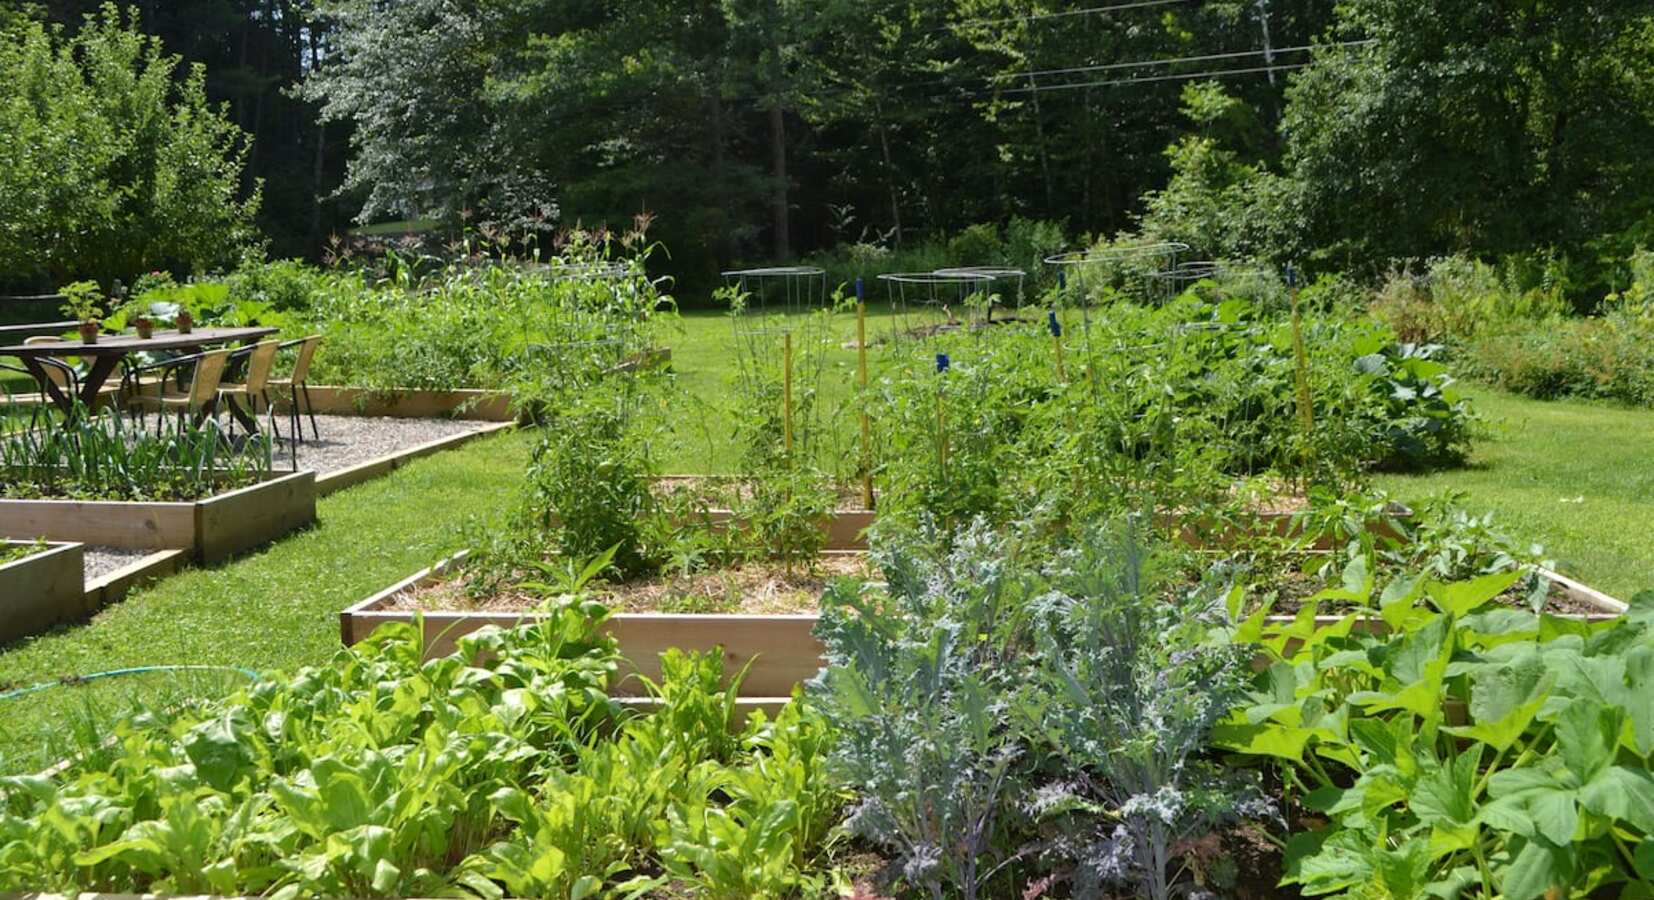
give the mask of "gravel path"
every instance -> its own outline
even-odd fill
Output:
[[[311,435],[309,418],[302,419],[306,440],[297,447],[299,469],[314,469],[320,476],[357,465],[397,451],[411,448],[437,439],[475,431],[492,423],[446,419],[411,419],[318,415],[317,420],[321,437],[318,441]],[[291,466],[290,447],[284,439],[275,460],[276,469],[284,470]],[[285,431],[287,424],[278,418],[278,427]]]
[[[89,582],[133,563],[145,556],[157,551],[147,550],[130,550],[105,547],[85,546],[84,551],[84,562],[85,580]]]

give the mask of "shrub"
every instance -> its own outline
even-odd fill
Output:
[[[180,57],[165,55],[159,40],[143,34],[134,15],[124,19],[111,2],[92,15],[73,34],[30,21],[15,28],[0,45],[0,131],[14,150],[0,157],[0,272],[60,283],[88,277],[105,285],[156,269],[202,270],[228,262],[255,236],[252,221],[259,204],[258,189],[244,193],[242,172],[248,145],[245,135],[206,99],[204,71],[198,66],[179,73]]]

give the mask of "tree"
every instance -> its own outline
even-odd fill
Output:
[[[1288,146],[1284,168],[1298,196],[1304,246],[1316,247],[1331,266],[1371,270],[1393,259],[1457,252],[1491,256],[1545,247],[1589,255],[1588,245],[1601,235],[1654,229],[1654,71],[1654,13],[1645,0],[1581,0],[1564,8],[1538,0],[1461,0],[1427,3],[1410,0],[1361,0],[1341,5],[1337,35],[1373,43],[1324,51],[1290,88],[1284,124]]]
[[[75,36],[37,22],[23,23],[0,48],[0,123],[7,149],[0,157],[0,269],[15,277],[57,283],[92,277],[106,285],[152,269],[173,268],[195,271],[227,263],[256,236],[251,223],[259,205],[259,188],[243,189],[242,172],[249,146],[247,136],[206,100],[203,69],[192,67],[176,79],[180,58],[164,54],[160,41],[143,35],[134,16],[124,17],[111,5],[90,16]]]

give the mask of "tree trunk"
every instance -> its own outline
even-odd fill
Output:
[[[769,127],[771,142],[773,186],[773,223],[774,235],[773,244],[775,260],[779,262],[789,259],[791,255],[789,233],[790,234],[787,161],[784,112],[778,100],[769,108]]]
[[[887,127],[884,122],[881,110],[876,110],[879,123],[877,126],[887,184],[896,249],[900,250],[902,246],[902,226],[897,181],[890,146]]]

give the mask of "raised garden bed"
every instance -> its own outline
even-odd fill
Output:
[[[317,414],[406,418],[454,418],[498,422],[515,420],[510,396],[504,392],[470,389],[439,391],[412,389],[373,389],[356,387],[311,385],[308,392],[309,405],[300,397],[300,407]],[[291,402],[288,396],[273,396],[277,411],[285,414]]]
[[[823,647],[812,634],[818,618],[814,611],[763,613],[687,613],[623,612],[613,615],[608,627],[621,645],[621,654],[634,663],[632,671],[656,679],[659,674],[657,656],[666,649],[707,650],[722,645],[733,670],[753,661],[741,694],[753,707],[778,708],[796,685],[814,676],[823,664]],[[431,608],[441,596],[442,585],[451,580],[466,556],[462,553],[415,574],[345,610],[340,613],[341,639],[348,647],[365,638],[383,623],[394,622],[412,623],[422,617],[427,656],[433,658],[452,652],[456,639],[487,625],[510,627],[533,618],[530,601],[484,603],[475,608]],[[1556,613],[1600,622],[1624,613],[1625,603],[1547,569],[1538,569],[1539,575],[1549,581],[1561,604]],[[1363,618],[1354,623],[1357,629],[1376,631],[1384,627],[1382,620]],[[617,694],[641,695],[643,687],[634,681],[617,687]],[[1316,627],[1336,624],[1340,616],[1317,616]],[[1271,625],[1291,624],[1293,615],[1269,616]],[[455,597],[455,607],[469,602]]]
[[[0,536],[29,536],[125,549],[187,549],[201,562],[217,562],[280,537],[316,520],[315,472],[303,471],[274,475],[263,482],[193,502],[160,502],[0,499]]]
[[[321,497],[387,474],[415,460],[443,451],[456,448],[482,437],[515,427],[514,422],[495,422],[346,417],[329,415],[321,418],[321,442],[312,440],[297,447],[298,465],[316,471],[316,494]],[[283,447],[279,457],[287,459],[292,448]]]
[[[0,564],[0,645],[40,633],[59,623],[83,618],[95,609],[87,607],[84,583],[83,545],[79,543],[48,543],[37,552]],[[31,548],[32,541],[0,541],[0,551],[7,559],[19,548]]]
[[[667,649],[708,650],[722,646],[732,672],[752,662],[740,692],[748,708],[779,708],[797,684],[815,675],[822,664],[822,647],[812,633],[819,616],[813,611],[764,613],[688,613],[622,612],[612,615],[607,628],[620,644],[620,652],[633,666],[622,675],[639,674],[655,680],[659,677],[658,655]],[[340,613],[341,641],[350,646],[388,622],[412,623],[422,616],[427,656],[432,658],[451,653],[456,639],[489,624],[507,628],[533,618],[534,613],[518,609],[424,610],[410,597],[443,583],[457,571],[466,554],[461,554],[415,574]],[[616,686],[617,695],[638,696],[644,693],[643,685],[630,677]]]
[[[823,549],[829,551],[864,551],[868,549],[866,533],[876,519],[876,511],[852,506],[841,506],[830,514],[822,526],[826,537]],[[698,492],[705,486],[736,485],[740,479],[716,476],[667,475],[654,480],[657,492],[664,495],[680,489]],[[742,527],[742,520],[735,510],[714,505],[704,510],[705,523],[713,528]]]

